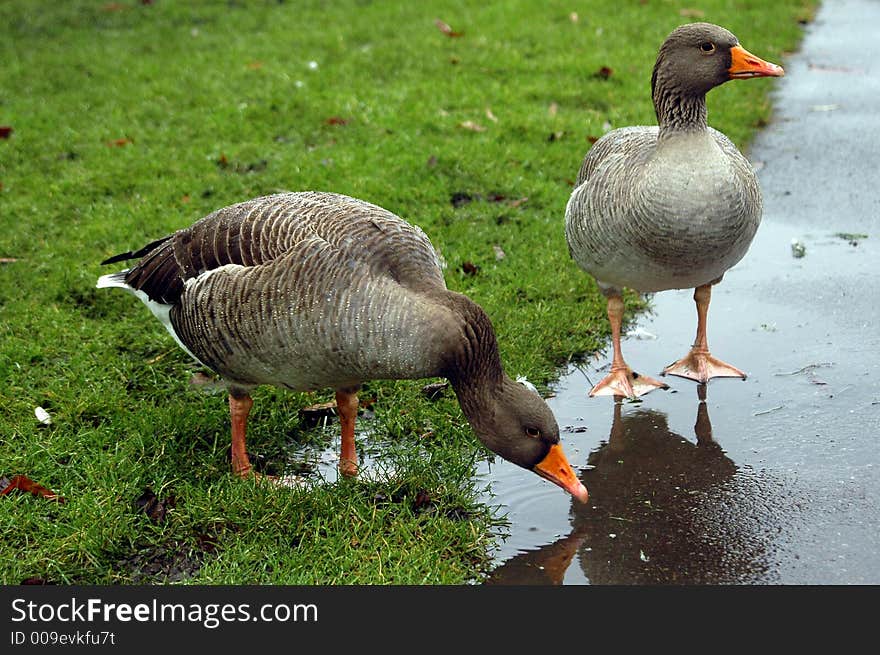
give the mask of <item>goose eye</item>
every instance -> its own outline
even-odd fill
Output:
[[[715,50],[715,45],[710,42],[705,42],[700,45],[701,51],[706,54],[712,54]]]
[[[526,430],[527,435],[533,438],[540,438],[540,432],[537,428],[531,427],[527,427]]]

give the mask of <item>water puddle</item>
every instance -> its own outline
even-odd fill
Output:
[[[563,446],[592,498],[583,506],[527,472],[500,460],[479,470],[492,488],[487,502],[497,504],[511,522],[497,552],[490,584],[575,584],[824,583],[876,578],[880,557],[880,541],[874,527],[879,486],[874,437],[880,432],[880,360],[877,356],[880,334],[866,334],[861,325],[877,324],[877,310],[860,289],[879,257],[876,239],[857,239],[765,222],[745,259],[715,288],[709,314],[709,345],[714,355],[748,372],[748,379],[715,379],[703,387],[682,378],[667,377],[671,390],[651,392],[639,401],[616,404],[610,397],[588,398],[587,391],[604,375],[611,354],[605,352],[588,365],[566,371],[549,402],[562,429]],[[695,332],[695,310],[691,290],[657,293],[652,300],[653,313],[641,317],[623,343],[624,356],[635,370],[652,376],[687,352]],[[792,238],[804,247],[803,257],[793,256]]]

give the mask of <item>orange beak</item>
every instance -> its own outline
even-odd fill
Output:
[[[776,77],[780,77],[784,75],[784,71],[782,67],[759,58],[751,54],[741,46],[737,45],[731,49],[732,62],[728,72],[731,79],[745,79],[755,77],[763,77],[767,76]]]
[[[573,496],[584,504],[588,498],[588,492],[582,483],[578,480],[563,451],[561,445],[555,443],[543,460],[534,467],[533,471],[569,492]]]

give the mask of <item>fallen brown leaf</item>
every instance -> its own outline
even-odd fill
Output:
[[[13,131],[13,128],[10,126],[0,126],[0,138],[5,139],[9,138]]]
[[[607,66],[603,66],[596,72],[595,76],[601,79],[608,79],[613,73],[613,69]]]
[[[477,274],[480,270],[478,266],[469,261],[462,262],[461,268],[462,272],[468,275],[473,276]]]
[[[106,142],[107,147],[122,147],[134,142],[132,140],[126,137],[122,137],[124,138],[120,138]]]
[[[323,424],[324,425],[336,415],[337,411],[337,404],[335,400],[315,404],[299,409],[299,416],[302,423],[306,428],[312,428]]]
[[[14,475],[12,478],[0,477],[0,496],[6,495],[15,490],[19,490],[24,492],[28,492],[36,496],[42,497],[48,500],[52,500],[62,504],[66,502],[65,498],[58,495],[49,489],[35,482],[26,476],[22,475]]]
[[[455,38],[463,36],[463,33],[455,31],[445,22],[439,19],[435,19],[434,23],[437,28],[446,35],[451,38]]]
[[[413,510],[419,510],[430,505],[432,501],[431,502],[431,497],[428,491],[423,489],[419,489],[416,494],[415,498],[413,501]]]
[[[453,207],[457,208],[461,206],[469,203],[474,200],[474,196],[466,192],[454,192],[450,197],[450,201]]]
[[[142,494],[135,501],[136,507],[144,512],[153,522],[158,523],[164,521],[168,510],[174,507],[176,500],[172,494],[162,501],[148,486]]]
[[[38,576],[32,576],[27,578],[26,578],[20,582],[20,585],[53,585],[56,584],[45,579]]]
[[[421,388],[421,393],[430,400],[435,400],[439,398],[448,387],[449,383],[444,381],[444,382],[431,383],[426,385]]]
[[[336,116],[331,116],[325,120],[325,123],[329,125],[346,125],[348,121],[342,117]]]
[[[523,197],[516,200],[514,200],[510,202],[510,206],[514,208],[518,207],[528,201],[528,197]]]
[[[314,404],[300,409],[300,413],[311,413],[326,414],[330,415],[335,414],[337,404],[335,400]]]
[[[593,135],[589,135],[585,138],[592,144],[593,144],[600,138],[598,137]]]
[[[262,61],[252,61],[247,64],[247,68],[251,70],[256,70],[261,69],[264,65]]]

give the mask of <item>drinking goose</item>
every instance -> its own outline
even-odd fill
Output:
[[[358,389],[365,380],[434,377],[447,377],[476,436],[493,452],[550,480],[585,503],[588,493],[572,471],[559,442],[559,430],[552,412],[538,394],[504,374],[493,327],[486,313],[466,296],[447,290],[436,253],[423,231],[386,210],[367,202],[334,193],[298,192],[261,197],[215,211],[192,225],[137,250],[112,257],[102,263],[139,259],[130,269],[100,277],[96,287],[122,287],[142,300],[184,350],[203,365],[221,375],[228,385],[231,419],[233,472],[243,477],[252,472],[245,445],[246,419],[253,403],[249,393],[257,385],[268,384],[295,390],[335,389],[342,436],[339,470],[349,477],[358,471],[354,436]]]
[[[652,76],[652,95],[658,125],[625,127],[611,131],[596,141],[584,160],[566,209],[566,236],[570,254],[578,265],[594,277],[607,300],[607,313],[612,329],[613,359],[610,373],[590,390],[590,394],[634,397],[669,385],[633,372],[622,357],[620,331],[624,307],[620,291],[626,286],[642,293],[693,287],[698,319],[695,343],[687,355],[664,369],[661,375],[675,375],[705,383],[712,377],[747,377],[742,371],[711,356],[707,345],[706,324],[712,286],[744,256],[757,230],[762,215],[762,199],[754,168],[725,135],[707,125],[705,93],[728,80],[784,75],[782,68],[746,52],[732,33],[714,24],[694,23],[677,27],[661,45]]]

